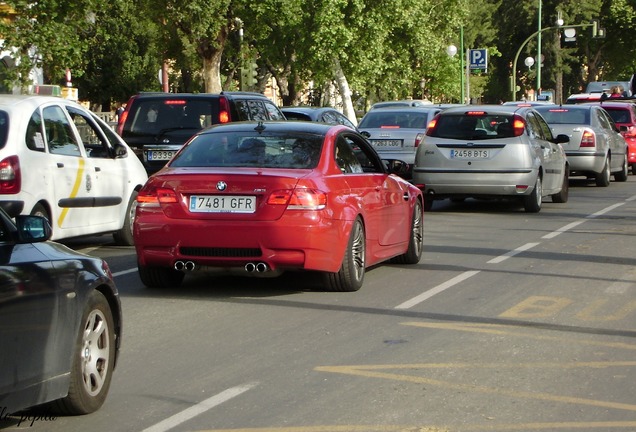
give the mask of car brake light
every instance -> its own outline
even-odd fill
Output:
[[[465,115],[470,116],[483,116],[487,113],[483,111],[469,111],[465,113],[467,114]]]
[[[381,125],[380,128],[383,129],[398,129],[401,127],[398,125]]]
[[[432,136],[436,128],[439,116],[439,114],[438,114],[428,123],[426,133],[427,136]]]
[[[521,116],[515,115],[513,118],[513,125],[514,135],[515,137],[520,136],[522,135],[525,129],[525,122]]]
[[[18,194],[21,190],[21,173],[19,159],[17,156],[10,156],[1,161],[0,162],[0,193],[7,194]]]
[[[164,101],[165,106],[166,105],[185,105],[187,101],[179,99],[176,100],[172,99],[168,99]]]
[[[222,123],[227,123],[231,121],[231,118],[229,109],[229,105],[228,101],[226,97],[221,96],[220,98],[219,96],[219,122]]]
[[[423,133],[418,133],[415,139],[414,146],[414,147],[418,147],[421,142],[422,142],[424,135]]]
[[[268,198],[267,204],[272,205],[287,205],[287,209],[302,210],[319,210],[325,208],[327,201],[326,193],[316,189],[302,188],[297,188],[292,190],[277,190],[272,192]]]
[[[175,191],[171,189],[165,188],[144,187],[137,195],[137,203],[141,205],[157,205],[164,203],[177,203],[177,196]]]
[[[587,129],[583,131],[580,147],[595,147],[595,136],[593,132]]]

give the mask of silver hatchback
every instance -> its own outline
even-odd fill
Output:
[[[426,134],[416,153],[413,182],[426,192],[425,208],[430,209],[434,200],[451,198],[458,201],[466,198],[505,199],[518,200],[527,212],[540,212],[543,197],[551,197],[552,201],[562,203],[567,201],[569,188],[569,166],[561,143],[569,141],[566,135],[553,136],[549,126],[538,112],[532,107],[525,107],[494,105],[475,105],[447,109],[438,114],[428,127]]]

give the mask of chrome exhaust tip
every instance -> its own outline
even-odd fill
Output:
[[[244,268],[245,268],[245,271],[250,273],[256,270],[256,265],[253,263],[247,263]]]
[[[256,264],[256,271],[260,273],[265,272],[268,270],[268,267],[266,263],[260,262]]]
[[[182,261],[176,261],[174,264],[174,269],[179,271],[183,271],[185,267],[185,263]]]
[[[187,271],[191,271],[195,270],[196,266],[196,264],[192,261],[188,261],[184,264],[186,272]]]

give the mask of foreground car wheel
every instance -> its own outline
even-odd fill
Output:
[[[552,202],[557,203],[567,203],[569,196],[569,170],[566,166],[564,169],[564,175],[562,187],[559,193],[551,195]]]
[[[355,291],[359,290],[363,282],[365,271],[365,260],[366,248],[364,226],[358,217],[353,225],[348,244],[340,270],[336,273],[326,273],[324,277],[326,288],[330,291]]]
[[[542,184],[541,177],[537,177],[535,185],[531,193],[523,198],[523,203],[525,211],[531,213],[536,213],[540,211],[542,202]]]
[[[610,184],[610,178],[611,174],[610,169],[610,163],[609,158],[606,158],[603,169],[601,173],[597,174],[595,178],[595,182],[597,187],[608,187]]]
[[[114,233],[113,236],[114,240],[117,245],[126,246],[130,246],[134,245],[133,232],[132,226],[134,221],[137,192],[135,191],[131,196],[128,203],[124,223],[122,229]]]
[[[95,411],[101,407],[108,393],[111,381],[116,351],[113,319],[111,309],[104,295],[95,289],[90,295],[82,317],[79,336],[77,340],[73,358],[68,395],[64,398],[53,403],[55,408],[62,413],[72,415],[87,414]]]
[[[420,260],[423,248],[423,220],[422,205],[420,201],[417,201],[414,207],[413,212],[410,238],[408,248],[405,253],[394,258],[392,262],[399,264],[417,264]]]
[[[173,269],[163,267],[143,266],[138,264],[138,270],[141,281],[146,286],[150,288],[163,288],[178,287],[181,283],[185,275],[184,273]]]

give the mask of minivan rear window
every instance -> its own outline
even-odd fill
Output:
[[[213,118],[218,117],[218,108],[216,109],[212,99],[208,100],[199,98],[193,99],[185,97],[173,98],[142,99],[133,104],[132,110],[128,115],[122,134],[126,136],[156,136],[166,134],[170,135],[183,133],[189,136],[194,135],[197,131],[214,123]]]
[[[4,148],[6,144],[8,135],[9,125],[9,118],[8,114],[4,111],[0,111],[0,148]]]

